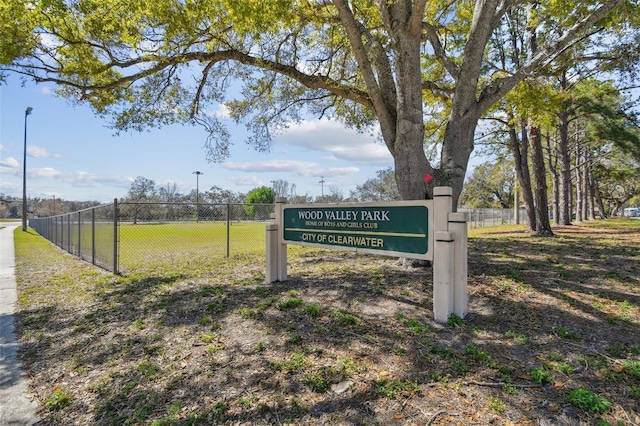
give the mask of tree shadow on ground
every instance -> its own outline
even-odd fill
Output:
[[[440,324],[433,322],[431,269],[402,267],[393,259],[339,252],[311,250],[291,259],[289,281],[264,285],[263,272],[256,267],[230,268],[216,274],[197,268],[166,267],[165,272],[147,276],[142,272],[120,278],[98,292],[87,306],[39,306],[20,312],[24,345],[23,358],[41,402],[56,388],[68,389],[74,402],[58,411],[43,411],[43,424],[64,424],[69,418],[84,424],[236,424],[242,422],[257,424],[394,424],[519,422],[575,417],[587,424],[603,416],[580,410],[568,410],[564,399],[570,390],[582,387],[607,396],[614,406],[606,420],[637,416],[637,401],[633,395],[633,378],[616,367],[636,356],[639,315],[636,266],[612,276],[609,264],[628,261],[629,252],[608,253],[612,248],[595,245],[578,250],[580,239],[519,239],[515,236],[504,239],[483,239],[470,241],[469,317],[460,324]],[[347,382],[348,389],[338,394],[331,391],[331,385]],[[535,382],[533,370],[546,371],[548,379]]]

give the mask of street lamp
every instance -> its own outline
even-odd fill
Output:
[[[27,116],[32,113],[32,107],[27,107],[25,111],[24,128],[24,141],[23,164],[23,188],[22,211],[22,230],[26,232],[27,230],[27,202],[26,179],[26,167],[27,145]]]
[[[196,192],[196,212],[197,222],[199,222],[199,176],[203,174],[203,173],[199,171],[195,171],[191,174],[195,174],[196,176],[197,183]]]
[[[321,175],[321,180],[318,182],[321,183],[321,198],[324,199],[324,185],[325,181],[323,177]]]

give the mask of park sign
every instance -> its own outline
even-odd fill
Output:
[[[433,254],[433,235],[429,231],[433,217],[433,202],[429,200],[386,203],[356,203],[285,205],[283,209],[283,222],[282,233],[283,243],[348,250],[360,252],[432,260]]]
[[[287,204],[285,198],[277,198],[272,220],[266,224],[266,267],[265,282],[287,281],[287,246],[291,244],[353,251],[391,256],[431,260],[433,272],[433,312],[435,321],[446,322],[453,313],[463,319],[467,312],[467,227],[465,213],[453,212],[453,193],[451,187],[434,187],[432,200],[403,201],[383,203],[295,204]]]

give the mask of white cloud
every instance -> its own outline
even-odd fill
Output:
[[[10,170],[8,171],[12,172],[14,170],[12,169],[18,170],[20,165],[20,164],[16,159],[12,157],[9,157],[3,160],[0,160],[0,167],[4,168],[3,169],[3,173],[5,168]]]
[[[46,167],[48,168],[32,168],[27,170],[29,178],[33,179],[36,178],[43,178],[47,179],[56,178],[60,178],[69,173],[66,173],[52,168]]]
[[[308,177],[312,176],[319,177],[343,177],[352,175],[357,173],[361,170],[356,167],[336,167],[326,168],[320,167],[320,163],[290,160],[273,160],[261,162],[226,162],[221,165],[228,170],[235,171],[258,173],[291,173],[300,176]],[[237,184],[241,181],[244,183],[244,177],[231,177],[227,180]],[[251,178],[246,178],[247,182],[256,182]]]
[[[302,174],[310,169],[317,169],[320,165],[315,162],[311,162],[291,160],[269,160],[271,161],[255,162],[230,162],[230,161],[222,163],[223,167],[229,170],[259,173],[268,172],[288,172]]]
[[[37,158],[60,158],[61,156],[62,155],[50,153],[46,148],[45,148],[33,145],[29,145],[27,148],[27,153],[30,157]]]
[[[212,113],[217,117],[222,119],[225,118],[230,118],[231,116],[230,111],[227,107],[227,106],[221,103],[222,104],[218,104],[218,108]]]
[[[360,164],[386,166],[393,164],[392,157],[385,145],[379,142],[375,137],[368,134],[361,134],[351,129],[345,128],[343,124],[336,121],[321,119],[323,120],[305,121],[300,124],[294,124],[283,134],[277,137],[275,141],[276,145],[285,144],[330,154],[325,159]]]
[[[243,175],[241,176],[231,176],[227,178],[228,181],[235,184],[239,186],[259,187],[264,185],[264,181],[256,176],[254,175]]]
[[[101,175],[79,170],[71,172],[63,171],[47,167],[48,168],[37,168],[27,169],[29,179],[54,179],[62,181],[75,187],[91,187],[112,186],[128,188],[133,180],[131,177],[119,176]]]
[[[2,184],[0,192],[1,192],[7,195],[10,194],[20,195],[21,197],[22,191],[22,185],[21,183],[17,183],[5,182],[3,180]]]
[[[5,148],[3,144],[0,144],[0,152],[4,152],[5,150]]]

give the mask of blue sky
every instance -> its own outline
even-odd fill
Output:
[[[246,134],[244,126],[236,126],[229,120],[234,145],[229,159],[219,164],[207,162],[204,146],[206,135],[202,128],[176,125],[141,133],[133,132],[118,136],[86,106],[74,106],[53,94],[53,86],[28,84],[23,88],[15,76],[9,76],[8,85],[0,86],[0,193],[21,198],[25,109],[32,106],[33,112],[27,119],[27,191],[29,197],[49,198],[54,196],[68,200],[93,200],[109,202],[126,194],[132,181],[138,176],[154,180],[157,188],[176,183],[180,193],[188,193],[197,186],[194,171],[200,171],[199,188],[203,191],[213,186],[244,193],[262,185],[271,186],[271,181],[281,179],[296,185],[297,195],[320,196],[323,189],[326,195],[332,187],[341,191],[345,197],[360,184],[375,176],[375,171],[393,166],[393,160],[385,146],[368,134],[359,134],[331,120],[311,120],[293,128],[275,138],[271,153],[256,152],[244,142]]]

